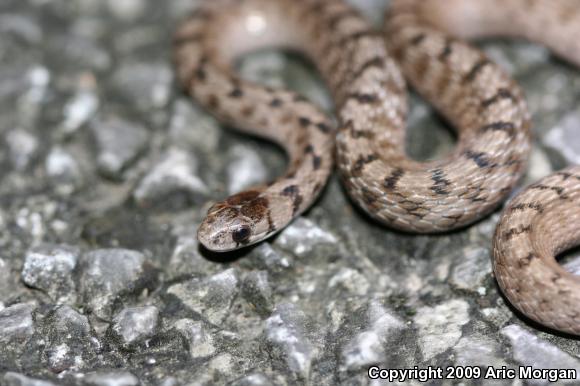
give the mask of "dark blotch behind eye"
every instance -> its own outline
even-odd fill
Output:
[[[233,241],[239,244],[243,244],[243,243],[247,242],[251,234],[251,230],[249,226],[242,226],[236,230],[232,232],[232,237]]]

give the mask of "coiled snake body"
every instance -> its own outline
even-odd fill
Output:
[[[393,0],[383,35],[377,32],[356,12],[340,0],[213,0],[205,2],[179,29],[175,38],[175,57],[179,79],[195,99],[222,120],[248,132],[274,140],[285,148],[290,158],[288,173],[269,185],[242,192],[214,205],[199,228],[198,238],[209,250],[226,251],[256,243],[279,231],[310,206],[324,186],[332,168],[334,141],[339,172],[350,197],[373,217],[391,227],[412,232],[435,233],[468,225],[495,209],[511,191],[525,169],[531,144],[530,119],[522,93],[513,81],[477,49],[458,39],[492,35],[519,36],[543,43],[567,59],[580,65],[580,45],[574,37],[580,23],[578,0]],[[494,244],[494,271],[505,294],[518,309],[541,323],[560,330],[580,334],[580,284],[555,261],[554,255],[580,242],[580,168],[571,168],[533,186],[510,203],[497,229]],[[314,62],[331,90],[339,125],[319,109],[291,91],[270,89],[239,78],[232,69],[232,62],[239,55],[265,47],[282,47],[302,52]],[[445,158],[421,163],[406,156],[404,146],[407,103],[403,75],[457,129],[459,140],[454,152]],[[566,215],[567,222],[558,229],[553,225]]]

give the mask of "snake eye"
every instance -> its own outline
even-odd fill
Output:
[[[233,241],[239,244],[243,244],[247,242],[251,234],[251,230],[249,226],[245,225],[243,225],[239,227],[239,228],[232,232],[232,237]]]

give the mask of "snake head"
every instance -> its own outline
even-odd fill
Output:
[[[217,203],[210,208],[206,217],[198,229],[198,239],[203,246],[212,251],[219,252],[226,252],[256,243],[262,240],[268,232],[267,208],[267,200],[261,197],[259,191],[248,191],[233,196],[222,202]]]

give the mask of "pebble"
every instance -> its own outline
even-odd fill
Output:
[[[234,381],[230,383],[230,386],[273,386],[275,385],[268,377],[263,374],[259,373],[255,373],[253,374],[247,375]]]
[[[59,185],[66,192],[70,192],[75,186],[79,186],[83,179],[82,172],[76,158],[68,151],[61,147],[54,147],[47,156],[45,163],[46,172],[55,185]]]
[[[22,279],[27,285],[41,290],[46,293],[57,303],[73,303],[76,299],[76,294],[75,283],[73,279],[73,273],[80,255],[80,251],[77,247],[66,245],[43,244],[39,246],[31,248],[26,254],[24,260],[24,266],[22,270]]]
[[[36,307],[32,304],[24,303],[19,303],[0,310],[0,362],[9,368],[13,368],[25,349],[28,342],[34,333],[34,322],[32,314]]]
[[[44,380],[28,377],[22,374],[13,372],[6,372],[3,378],[4,383],[1,385],[8,386],[59,386],[54,383]]]
[[[57,373],[67,370],[84,368],[89,364],[94,365],[101,346],[95,335],[87,317],[71,307],[64,304],[49,312],[42,330],[46,343],[44,350],[44,354],[48,366],[52,372]]]
[[[318,246],[328,246],[336,245],[338,241],[337,237],[330,232],[325,230],[309,219],[303,217],[299,217],[280,233],[274,244],[285,250],[291,251],[294,255],[304,257],[313,253]]]
[[[255,150],[243,145],[235,145],[230,149],[228,157],[230,160],[227,170],[228,182],[228,193],[231,194],[237,193],[256,185],[263,184],[266,180],[268,175],[267,170],[262,160]]]
[[[180,149],[172,148],[167,152],[162,160],[156,165],[152,169],[139,183],[133,194],[134,198],[142,205],[151,202],[159,201],[172,194],[184,192],[194,197],[200,196],[204,196],[208,193],[208,189],[206,185],[197,174],[197,161],[191,154]]]
[[[183,337],[189,350],[190,355],[192,359],[198,359],[213,356],[217,351],[215,340],[213,335],[204,323],[200,321],[194,321],[190,319],[182,319],[175,322],[174,327]]]
[[[307,320],[305,314],[295,305],[291,303],[284,303],[277,306],[272,316],[266,320],[265,338],[268,345],[270,356],[276,368],[288,374],[293,379],[300,382],[308,382],[312,368],[313,362],[317,354],[316,348],[307,335]]]
[[[452,285],[459,289],[475,292],[483,285],[485,280],[491,275],[492,269],[492,262],[489,249],[480,247],[469,247],[461,251],[455,259],[456,264],[452,271],[450,281]]]
[[[136,251],[124,249],[99,249],[83,254],[80,260],[80,272],[79,285],[83,300],[97,316],[106,320],[110,319],[114,303],[121,298],[131,295],[137,295],[146,289],[153,289],[157,280],[157,271],[149,264],[145,255]]]
[[[543,142],[554,151],[561,155],[568,164],[580,164],[580,138],[578,135],[578,127],[580,127],[580,111],[575,111],[564,116],[557,125],[550,130],[543,138]]]
[[[31,165],[33,161],[38,154],[39,144],[37,137],[28,131],[20,129],[10,131],[6,135],[6,142],[8,146],[10,160],[13,166],[16,171],[22,171]]]
[[[469,304],[463,300],[455,299],[433,307],[422,307],[418,309],[414,319],[415,324],[418,327],[420,347],[423,354],[424,360],[428,360],[454,346],[462,336],[462,327],[469,322]]]
[[[92,118],[99,109],[100,102],[94,89],[90,88],[81,88],[64,107],[63,115],[65,116],[62,125],[62,129],[65,135],[70,135],[76,132]]]
[[[265,271],[252,271],[245,276],[242,287],[242,292],[245,299],[254,306],[258,314],[263,317],[270,315],[274,307],[272,291],[269,284],[268,273]]]
[[[92,386],[137,386],[140,384],[139,380],[136,376],[129,372],[125,371],[115,370],[117,371],[100,371],[88,374],[84,378],[83,385]]]
[[[158,329],[160,321],[159,314],[159,310],[154,306],[145,306],[143,307],[129,307],[125,308],[113,318],[112,332],[115,337],[126,347],[136,343],[141,343],[154,336]]]
[[[531,366],[538,369],[575,369],[578,377],[574,380],[562,382],[566,383],[577,384],[580,382],[580,360],[561,350],[551,343],[541,339],[528,331],[516,325],[511,324],[501,329],[500,333],[510,341],[512,347],[514,360],[523,366]],[[535,384],[548,384],[548,381],[540,381]]]
[[[204,279],[199,279],[195,278],[187,282],[173,285],[168,289],[168,293],[174,295],[181,300],[186,307],[202,315],[211,323],[217,325],[221,325],[229,314],[234,299],[239,291],[239,282],[238,275],[235,269],[231,268]]]
[[[373,300],[368,304],[365,317],[367,321],[364,326],[342,349],[341,354],[341,366],[343,371],[357,371],[365,369],[374,364],[386,362],[388,350],[391,338],[394,338],[395,334],[400,333],[405,327],[404,323],[381,305],[377,301]]]
[[[153,63],[150,61],[125,61],[118,67],[113,76],[113,83],[120,94],[124,95],[127,100],[136,107],[143,111],[148,111],[155,108],[162,108],[166,106],[172,93],[173,72],[168,63]]]
[[[97,121],[92,127],[93,134],[95,137],[98,150],[97,161],[97,165],[99,170],[103,175],[115,178],[119,178],[124,169],[129,165],[143,152],[147,145],[148,141],[148,133],[146,129],[139,125],[120,118],[108,118],[106,119]]]

